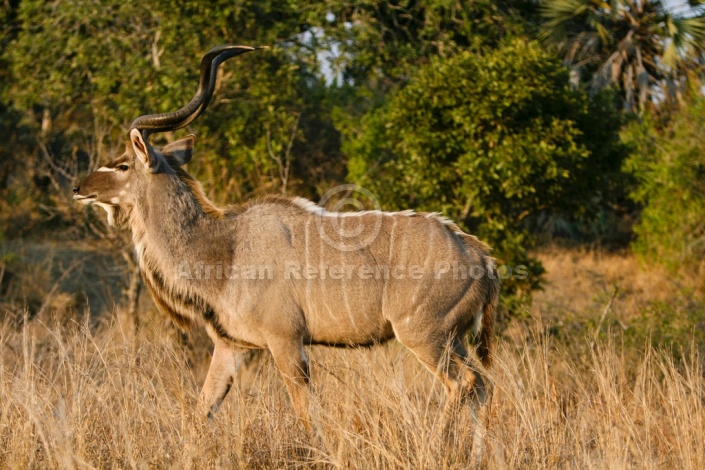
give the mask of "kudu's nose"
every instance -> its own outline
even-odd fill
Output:
[[[73,193],[77,195],[80,190],[81,189],[77,186],[76,185],[73,189]]]

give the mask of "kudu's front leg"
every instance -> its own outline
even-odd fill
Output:
[[[217,411],[228,393],[245,358],[247,351],[230,346],[222,342],[216,342],[208,373],[199,398],[199,412],[210,419]]]
[[[309,433],[312,431],[311,422],[309,411],[309,384],[310,374],[308,360],[304,351],[302,343],[300,339],[285,339],[277,341],[272,341],[269,345],[271,353],[277,367],[280,371],[284,379],[286,385],[293,405],[304,426]]]

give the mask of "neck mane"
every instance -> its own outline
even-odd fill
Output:
[[[225,212],[214,204],[207,198],[200,182],[183,169],[173,158],[166,156],[166,158],[170,166],[180,180],[186,185],[194,199],[196,204],[206,216],[215,219],[220,219],[224,217]]]

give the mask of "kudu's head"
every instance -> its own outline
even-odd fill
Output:
[[[192,100],[184,107],[174,112],[141,116],[133,121],[127,140],[125,153],[87,176],[85,180],[73,188],[74,199],[86,205],[95,204],[105,209],[108,215],[108,224],[122,227],[126,223],[129,213],[151,184],[160,184],[157,175],[176,174],[176,168],[187,163],[191,158],[195,137],[192,135],[157,149],[151,146],[148,139],[151,133],[170,131],[182,128],[191,123],[207,106],[211,98],[215,87],[218,66],[228,58],[261,48],[242,46],[226,45],[213,48],[202,58],[198,90]]]

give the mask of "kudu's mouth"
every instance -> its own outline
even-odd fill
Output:
[[[97,195],[93,194],[88,196],[86,196],[78,194],[74,194],[73,199],[83,204],[89,205],[90,204],[94,203],[97,199]]]
[[[73,194],[73,199],[77,201],[87,205],[92,203],[97,200],[97,194],[84,195],[80,194],[81,190],[80,186],[74,186],[72,191],[74,195]]]

